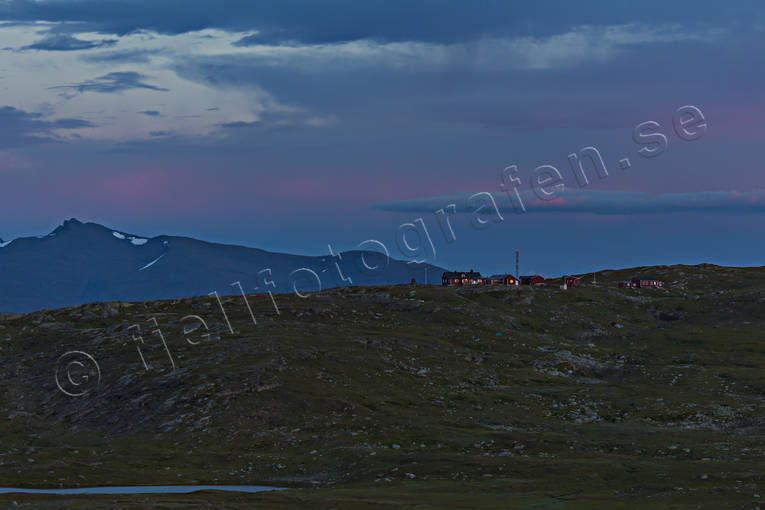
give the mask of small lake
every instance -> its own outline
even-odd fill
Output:
[[[285,490],[282,488],[263,486],[211,485],[178,485],[174,486],[125,486],[55,489],[38,489],[6,488],[0,487],[0,494],[16,493],[60,495],[106,495],[129,494],[186,494],[201,491],[210,490],[252,493],[277,490]]]

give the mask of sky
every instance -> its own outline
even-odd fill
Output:
[[[765,130],[765,9],[759,1],[721,2],[500,1],[283,1],[216,0],[0,0],[0,239],[48,233],[70,216],[142,235],[181,235],[284,252],[315,255],[383,243],[393,258],[427,260],[449,269],[475,269],[487,273],[513,270],[515,249],[521,251],[522,270],[550,276],[612,267],[703,262],[732,265],[762,265],[765,258],[765,183],[761,153]]]

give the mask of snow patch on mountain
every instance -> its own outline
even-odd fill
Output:
[[[112,234],[115,237],[121,240],[129,240],[133,245],[140,246],[146,244],[148,241],[148,239],[131,236],[127,236],[119,232],[113,231]]]
[[[162,258],[163,258],[165,254],[162,254],[157,258],[153,260],[139,269],[138,270],[138,271],[142,271],[150,267],[160,260]]]

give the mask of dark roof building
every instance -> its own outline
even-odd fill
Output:
[[[636,287],[643,288],[648,288],[652,287],[657,288],[663,288],[664,282],[655,277],[650,276],[633,277],[631,281]]]
[[[521,284],[526,285],[535,285],[544,283],[545,280],[544,277],[537,275],[528,275],[524,276],[521,276],[520,279]]]
[[[454,271],[450,272],[444,272],[442,276],[442,286],[457,285],[464,285],[479,284],[483,283],[483,279],[480,273],[471,270],[464,272],[458,272]]]
[[[510,274],[496,274],[485,278],[484,284],[494,284],[515,285],[518,283],[514,275]]]

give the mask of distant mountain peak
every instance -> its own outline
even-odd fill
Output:
[[[82,222],[75,218],[71,218],[69,219],[64,221],[56,228],[70,228],[83,225],[83,222]]]
[[[57,228],[69,229],[77,227],[84,225],[84,223],[75,218],[70,218],[70,219],[63,221],[63,223]]]
[[[101,224],[90,222],[82,222],[75,218],[71,218],[65,221],[46,237],[51,237],[60,236],[63,234],[74,233],[91,237],[96,235],[101,236],[110,235],[119,240],[124,241],[136,246],[141,246],[147,243],[150,239],[114,230]],[[38,236],[39,239],[47,236]]]
[[[356,285],[389,285],[409,282],[414,278],[420,283],[440,284],[443,269],[431,265],[415,266],[408,262],[391,258],[378,264],[380,253],[359,251],[343,252],[342,265],[338,267],[329,255],[312,256],[277,253],[249,247],[207,242],[191,238],[170,236],[143,237],[97,223],[69,218],[46,236],[31,236],[0,243],[0,312],[19,312],[99,301],[131,301],[179,298],[216,292],[223,294],[238,292],[231,282],[239,282],[248,293],[265,285],[273,292],[316,291],[337,286]],[[374,254],[375,267],[371,267],[363,260],[364,253]]]
[[[50,235],[54,234],[58,234],[64,232],[78,230],[83,227],[90,226],[94,226],[104,228],[106,228],[102,226],[94,223],[85,223],[75,218],[71,218],[66,220],[59,226],[52,231]]]

